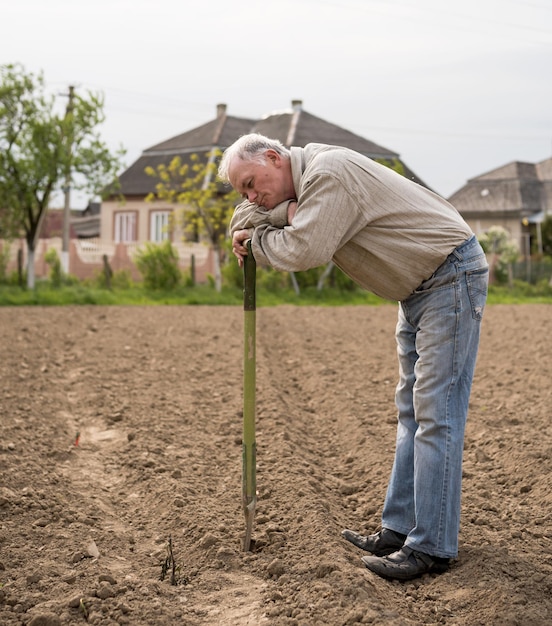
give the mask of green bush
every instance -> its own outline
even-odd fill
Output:
[[[50,273],[49,277],[52,285],[54,288],[58,288],[62,285],[63,279],[63,274],[61,266],[61,262],[56,250],[54,248],[50,248],[45,255],[45,260],[46,264],[50,267]]]
[[[158,290],[168,290],[172,289],[178,285],[182,277],[178,264],[178,256],[170,241],[167,240],[160,244],[152,243],[146,243],[144,247],[137,252],[135,256],[135,263],[144,280],[144,285],[147,289]]]
[[[124,290],[129,289],[135,286],[135,284],[132,278],[130,271],[126,269],[114,271],[111,277],[111,289]],[[108,287],[105,270],[97,270],[97,271],[92,279],[83,282],[89,286],[107,290]]]
[[[264,289],[270,292],[275,292],[288,290],[291,286],[291,281],[289,273],[276,270],[269,268],[258,268],[257,273],[257,283],[258,289]]]
[[[132,278],[131,273],[128,269],[124,269],[115,271],[112,276],[111,281],[112,288],[122,290],[126,290],[132,288],[135,284]],[[105,279],[105,273],[104,275],[104,281]]]
[[[196,281],[195,276],[192,275],[192,271],[190,267],[189,269],[185,270],[181,270],[182,282],[183,286],[187,288],[192,288],[196,286]]]
[[[290,273],[257,266],[257,285],[261,288],[274,291],[287,291],[293,288]],[[337,290],[341,292],[352,292],[363,291],[335,265],[330,274],[326,279],[322,289],[322,293],[332,290]],[[243,269],[239,267],[233,254],[221,269],[225,286],[243,288]],[[306,290],[316,289],[320,278],[327,267],[322,266],[310,270],[294,273],[301,293]]]
[[[24,268],[21,275],[20,275],[18,270],[14,270],[10,272],[5,281],[7,285],[19,286],[25,289],[27,280],[27,270],[28,269]]]
[[[10,258],[10,253],[11,247],[9,243],[5,242],[0,249],[0,283],[4,283],[8,282],[7,266]]]
[[[232,287],[242,287],[243,283],[243,269],[238,266],[237,260],[233,255],[221,266],[221,272],[223,280],[223,284]]]

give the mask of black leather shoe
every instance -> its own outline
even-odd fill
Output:
[[[403,546],[406,536],[389,529],[383,528],[380,532],[367,536],[363,536],[351,530],[343,530],[342,535],[344,538],[358,547],[377,556],[385,556],[397,551]]]
[[[449,564],[449,559],[435,557],[414,550],[404,545],[400,550],[389,555],[381,557],[371,556],[362,557],[363,564],[371,571],[383,577],[388,578],[402,580],[409,580],[430,572],[441,573],[447,571]]]

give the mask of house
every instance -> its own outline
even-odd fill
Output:
[[[215,118],[203,125],[148,148],[119,178],[120,187],[118,196],[114,195],[102,204],[100,220],[100,241],[112,247],[124,245],[130,251],[145,242],[158,242],[169,238],[175,247],[184,266],[189,265],[192,255],[201,264],[209,264],[210,251],[204,244],[183,241],[182,232],[170,218],[176,206],[160,200],[145,202],[148,195],[155,192],[156,179],[145,172],[147,166],[156,170],[160,164],[169,164],[174,157],[179,157],[183,165],[189,163],[193,154],[206,159],[212,149],[224,150],[242,135],[252,132],[256,132],[278,139],[288,147],[292,145],[302,147],[312,142],[340,145],[353,149],[371,158],[391,164],[399,164],[405,176],[427,187],[399,157],[397,153],[305,111],[300,100],[293,100],[290,109],[268,115],[256,120],[228,115],[226,104],[217,104]]]
[[[397,161],[402,166],[405,176],[427,187],[399,158],[399,154],[331,123],[325,121],[303,110],[301,100],[294,100],[290,110],[266,116],[259,120],[239,118],[228,115],[225,103],[217,105],[216,117],[208,123],[149,148],[119,177],[121,196],[125,198],[123,204],[116,195],[103,203],[101,213],[100,238],[105,241],[130,242],[159,241],[167,237],[175,238],[167,233],[168,215],[175,207],[159,201],[145,203],[146,195],[155,192],[156,179],[144,173],[147,166],[156,170],[160,164],[167,164],[177,155],[183,164],[190,163],[190,157],[194,154],[204,158],[213,149],[224,150],[241,136],[250,132],[257,132],[278,139],[285,145],[302,147],[311,142],[341,145],[357,151],[371,158],[389,162]]]
[[[101,239],[116,241],[158,241],[161,237],[162,227],[167,225],[167,219],[162,213],[175,207],[155,202],[144,205],[145,196],[155,191],[156,179],[144,173],[147,166],[156,170],[161,163],[167,164],[178,155],[183,164],[188,163],[193,154],[203,157],[213,149],[224,150],[241,136],[251,132],[257,132],[279,140],[285,145],[302,147],[312,142],[341,145],[366,155],[371,158],[389,162],[396,161],[402,166],[405,176],[427,187],[399,157],[398,153],[378,145],[371,141],[304,111],[300,100],[293,100],[291,110],[268,115],[259,120],[228,116],[225,104],[218,104],[215,119],[201,126],[144,150],[141,156],[119,177],[120,194],[126,200],[123,204],[115,195],[101,206]]]
[[[100,238],[105,241],[122,242],[159,242],[167,238],[176,242],[180,233],[167,231],[170,213],[175,209],[174,205],[159,201],[145,202],[146,197],[155,191],[156,179],[146,174],[146,166],[156,170],[160,164],[168,165],[174,157],[179,157],[183,165],[191,163],[191,157],[195,154],[202,158],[210,151],[217,148],[224,149],[240,136],[250,131],[254,120],[226,116],[226,105],[218,105],[215,119],[197,128],[167,140],[145,150],[142,154],[119,178],[120,188],[117,195],[102,203],[100,230]],[[124,201],[119,200],[122,195]]]
[[[196,279],[201,282],[214,271],[214,261],[211,249],[202,243],[185,241],[177,220],[171,221],[171,215],[179,208],[165,201],[155,200],[147,203],[146,197],[155,191],[157,180],[146,174],[146,167],[156,170],[160,164],[168,165],[175,157],[179,157],[182,164],[191,164],[192,154],[204,159],[210,151],[217,148],[224,149],[240,136],[250,131],[255,121],[226,115],[226,105],[218,105],[216,117],[208,123],[148,148],[119,178],[120,189],[101,205],[99,245],[117,252],[119,259],[111,268],[115,269],[128,269],[134,277],[136,272],[131,259],[134,251],[147,241],[157,243],[169,239],[177,251],[181,267],[186,268],[193,264],[196,269]]]
[[[507,230],[518,244],[521,252],[524,256],[529,256],[533,247],[542,252],[542,242],[540,238],[540,225],[547,215],[552,215],[552,158],[536,163],[532,163],[515,161],[471,179],[448,199],[455,206],[477,235],[484,233],[490,226],[501,226]]]
[[[169,164],[177,155],[183,164],[190,163],[192,154],[204,159],[214,149],[224,150],[241,136],[250,132],[258,132],[280,140],[285,145],[302,147],[311,142],[325,143],[345,146],[384,163],[400,165],[405,176],[427,187],[400,158],[399,154],[305,111],[300,100],[292,100],[290,109],[267,115],[259,119],[242,118],[229,115],[225,104],[217,104],[215,118],[198,127],[146,149],[136,161],[119,176],[120,189],[100,205],[96,203],[90,204],[84,212],[71,216],[71,237],[69,253],[69,272],[81,279],[92,278],[108,263],[113,271],[127,270],[135,281],[141,278],[133,260],[134,252],[146,242],[160,242],[168,238],[177,251],[182,269],[195,265],[197,281],[202,282],[212,273],[215,265],[211,249],[201,242],[185,241],[181,230],[170,217],[178,207],[160,200],[146,202],[146,197],[155,191],[156,179],[146,174],[146,166],[156,170],[160,164]],[[43,258],[48,248],[61,249],[61,235],[55,229],[43,236],[36,254],[35,272],[37,276],[47,275],[48,269]],[[13,246],[11,265],[15,264],[17,249]]]
[[[301,147],[311,142],[325,143],[346,146],[371,158],[389,162],[399,162],[406,176],[419,183],[426,185],[400,159],[397,153],[304,111],[300,100],[294,100],[290,110],[266,116],[259,120],[234,117],[227,114],[226,104],[217,105],[216,117],[208,123],[149,148],[120,176],[120,193],[124,198],[124,204],[115,196],[102,204],[100,237],[103,241],[132,242],[159,241],[168,237],[177,242],[179,233],[168,233],[169,216],[175,207],[159,201],[145,202],[146,196],[155,191],[156,179],[144,173],[147,166],[156,170],[160,164],[167,164],[177,155],[183,164],[188,163],[193,154],[203,157],[213,149],[224,150],[239,137],[250,132],[258,132],[279,140],[286,146],[292,145]]]
[[[77,238],[82,239],[86,239],[98,237],[100,236],[100,220],[101,202],[90,202],[83,211],[73,212],[70,222],[71,226],[75,233]]]

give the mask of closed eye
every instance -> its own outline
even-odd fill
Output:
[[[254,182],[252,178],[245,183],[244,184],[244,188],[247,189],[252,189],[254,185]],[[249,195],[245,192],[244,192],[240,195],[244,198],[247,198],[248,196]]]

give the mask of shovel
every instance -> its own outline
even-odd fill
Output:
[[[250,551],[251,538],[256,504],[256,449],[255,434],[256,400],[256,263],[251,250],[251,242],[247,241],[248,254],[244,259],[244,363],[243,396],[243,463],[242,486],[242,501],[246,524],[246,530],[244,542],[244,551]]]

